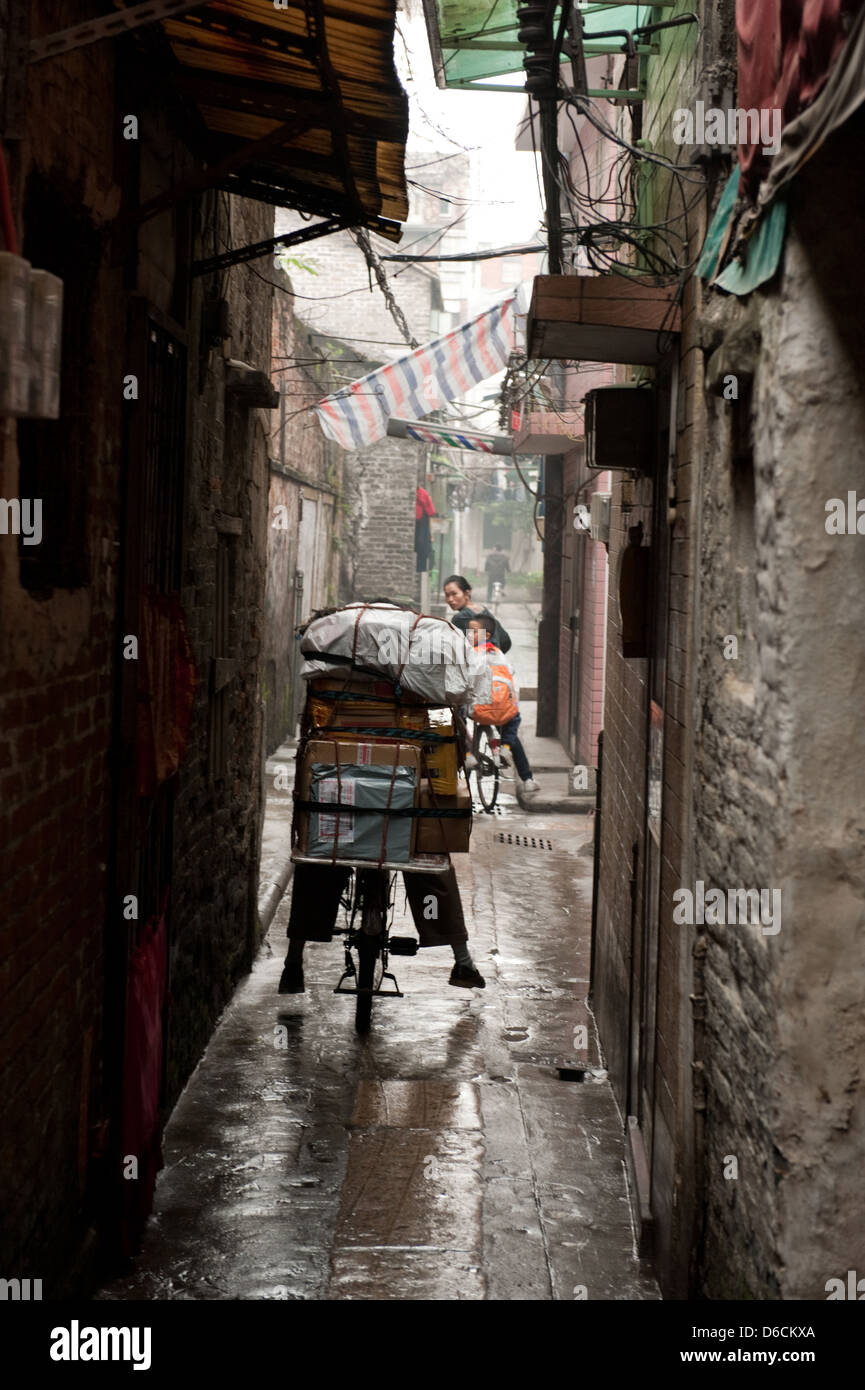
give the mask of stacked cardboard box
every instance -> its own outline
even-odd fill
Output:
[[[301,807],[296,811],[299,852],[322,858],[362,859],[404,862],[412,855],[468,852],[471,829],[471,797],[465,784],[460,782],[452,716],[449,711],[431,709],[415,697],[398,696],[392,682],[350,670],[320,675],[309,679],[297,792],[300,802],[322,802],[322,811]],[[419,817],[386,813],[414,807],[444,814]],[[359,809],[328,813],[324,804],[336,801]],[[430,731],[438,734],[440,741],[412,737]]]
[[[436,794],[425,783],[421,786],[419,805],[421,809],[434,809],[440,812],[459,812],[459,816],[447,815],[418,818],[415,846],[415,852],[435,854],[469,852],[472,824],[472,800],[470,792],[465,783],[460,783],[454,796]]]
[[[347,670],[345,675],[339,674],[314,677],[309,681],[306,715],[312,730],[325,732],[329,736],[351,739],[358,738],[358,729],[408,729],[421,731],[427,728],[427,709],[413,697],[410,701],[397,696],[395,688],[390,682]]]
[[[298,798],[303,802],[314,802],[322,809],[302,808],[297,814],[300,852],[313,857],[380,860],[407,862],[415,851],[416,825],[415,817],[388,814],[388,809],[395,811],[416,807],[420,782],[420,759],[417,747],[396,743],[349,742],[335,739],[309,740],[303,753],[298,780]],[[352,806],[357,810],[327,810],[328,805]]]

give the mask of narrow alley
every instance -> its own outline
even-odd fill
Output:
[[[829,1302],[865,1300],[865,724],[865,270],[865,0],[9,0],[0,1],[0,1293],[24,1373],[75,1374],[77,1361],[227,1381],[223,1349],[271,1373],[296,1325],[265,1304],[294,1303],[315,1331],[331,1304],[500,1304],[507,1343],[524,1328],[509,1306],[573,1303],[581,1340],[627,1375],[695,1363],[805,1363],[825,1380],[849,1330]]]
[[[344,953],[339,943],[312,945],[305,997],[277,997],[288,915],[283,897],[251,975],[238,989],[165,1131],[165,1167],[157,1183],[154,1212],[134,1274],[101,1290],[102,1299],[652,1299],[660,1296],[648,1265],[639,1259],[626,1178],[621,1116],[600,1062],[596,1030],[587,1006],[593,823],[587,816],[525,814],[504,780],[494,815],[477,817],[469,854],[456,862],[474,957],[488,983],[484,993],[449,989],[447,947],[392,961],[403,999],[376,998],[369,1038],[356,1037],[352,996],[334,996]],[[270,791],[265,829],[265,881],[286,852],[291,794]],[[535,615],[524,606],[502,605],[501,615],[522,658],[531,656]],[[270,784],[296,751],[284,746],[267,762]],[[394,933],[412,930],[399,894]],[[540,765],[544,740],[527,743]]]

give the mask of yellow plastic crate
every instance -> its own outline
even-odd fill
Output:
[[[428,744],[425,748],[425,770],[434,793],[445,796],[456,796],[458,789],[458,777],[457,746],[454,741],[438,744]],[[452,721],[436,716],[430,716],[429,728],[445,737],[452,738],[454,730]]]

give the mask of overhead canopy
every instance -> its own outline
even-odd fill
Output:
[[[286,0],[278,6],[258,0],[219,0],[162,22],[177,63],[176,84],[195,104],[210,138],[210,165],[227,163],[228,171],[219,185],[244,196],[327,216],[344,216],[349,224],[365,225],[397,240],[397,223],[409,215],[403,158],[408,130],[408,104],[393,62],[396,0]],[[243,147],[250,146],[248,159],[241,158]]]
[[[518,40],[517,8],[528,0],[423,0],[423,4],[437,84],[441,87],[470,87],[499,89],[488,81],[493,78],[522,72],[525,47]],[[623,37],[592,40],[591,35],[616,30],[631,31],[650,17],[652,7],[617,3],[579,5],[584,19],[585,55],[623,52]],[[555,13],[557,25],[561,7],[557,5]],[[648,53],[650,47],[644,46],[637,51]],[[661,0],[665,7],[675,0]]]
[[[641,365],[657,365],[682,325],[675,286],[645,285],[616,274],[590,276],[580,274],[571,276],[536,276],[527,326],[527,356],[532,359],[576,360]]]

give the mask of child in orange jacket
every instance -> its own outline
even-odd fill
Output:
[[[521,719],[517,702],[515,673],[503,654],[491,639],[495,631],[495,619],[490,615],[482,614],[470,619],[468,629],[475,646],[486,653],[488,663],[493,669],[497,666],[504,666],[514,678],[513,682],[515,695],[505,711],[504,722],[496,725],[502,741],[511,749],[517,773],[523,784],[522,791],[524,795],[533,795],[540,791],[540,787],[533,777],[531,768],[518,734]]]

